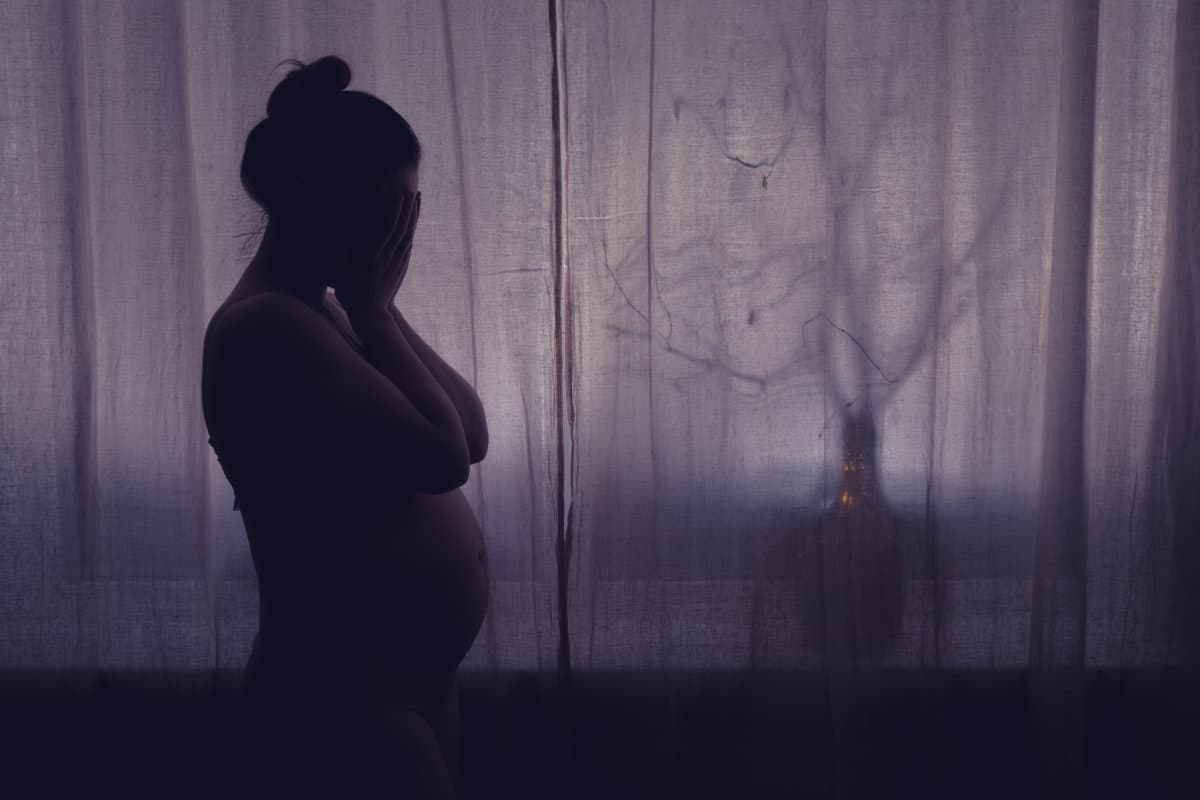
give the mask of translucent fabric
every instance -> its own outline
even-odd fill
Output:
[[[555,672],[1173,665],[1195,661],[1200,397],[1197,376],[1198,9],[1190,3],[1063,0],[1042,3],[596,0],[396,2],[0,2],[0,6],[0,304],[0,666],[11,668],[241,668],[257,625],[256,590],[242,523],[208,444],[200,407],[200,351],[205,324],[253,253],[258,216],[237,180],[241,148],[287,58],[345,57],[359,87],[394,104],[424,142],[422,219],[399,306],[420,333],[476,386],[489,416],[491,451],[465,488],[489,542],[492,610],[463,669]]]

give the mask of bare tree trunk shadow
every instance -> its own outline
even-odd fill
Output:
[[[763,608],[761,593],[756,601],[756,619],[783,611],[795,627],[782,638],[830,668],[877,664],[893,652],[903,627],[906,562],[903,543],[906,526],[901,516],[894,512],[878,486],[877,449],[874,420],[869,409],[846,420],[839,487],[836,498],[817,514],[798,518],[767,547],[762,574],[769,581],[793,584],[785,596],[794,609]]]

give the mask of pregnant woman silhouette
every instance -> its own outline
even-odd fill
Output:
[[[207,430],[243,517],[259,585],[260,624],[246,672],[247,691],[265,724],[249,755],[270,794],[299,789],[304,796],[454,798],[459,730],[456,670],[481,626],[488,602],[486,555],[479,525],[460,488],[486,452],[488,434],[483,410],[476,392],[415,333],[392,302],[406,274],[421,203],[418,181],[420,146],[408,123],[387,104],[367,93],[346,90],[352,75],[344,60],[330,56],[290,71],[270,95],[266,117],[248,135],[241,167],[242,185],[268,216],[258,253],[208,324],[204,345],[202,391]]]

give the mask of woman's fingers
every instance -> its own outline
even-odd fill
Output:
[[[389,264],[396,259],[396,254],[404,245],[404,240],[408,239],[409,222],[412,217],[413,205],[413,199],[406,193],[401,201],[400,213],[397,214],[395,235],[390,237],[384,256]]]
[[[402,194],[400,203],[398,205],[395,223],[392,233],[388,238],[389,250],[395,248],[396,244],[404,239],[407,234],[408,226],[408,221],[411,211],[412,199],[407,192]]]
[[[408,200],[408,207],[405,214],[405,223],[403,227],[403,235],[396,239],[391,252],[394,258],[407,251],[414,238],[416,224],[419,217],[420,203],[420,192],[412,194],[406,193]]]
[[[420,195],[418,191],[417,193],[406,193],[409,201],[405,231],[405,239],[411,240],[414,234],[420,206]]]
[[[365,206],[362,212],[365,221],[359,229],[362,233],[360,244],[364,249],[361,254],[371,262],[376,262],[387,256],[398,234],[401,215],[400,209],[395,209],[388,213],[377,207]]]
[[[411,207],[407,216],[408,220],[405,229],[405,237],[396,243],[396,247],[391,254],[390,264],[394,272],[397,288],[403,282],[408,270],[408,264],[414,238],[416,225],[419,218],[421,197],[419,193],[413,193]]]

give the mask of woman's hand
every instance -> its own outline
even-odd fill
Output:
[[[394,214],[385,223],[387,231],[381,242],[377,231],[372,237],[369,230],[350,237],[339,270],[335,296],[351,318],[369,312],[389,309],[406,275],[421,202],[420,192],[404,192]]]

